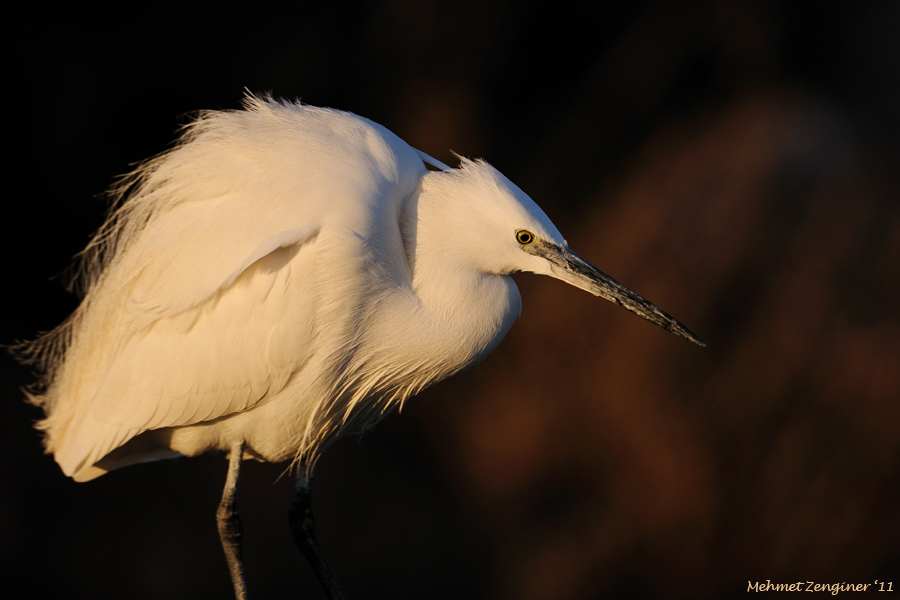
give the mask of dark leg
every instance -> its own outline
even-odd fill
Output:
[[[242,524],[236,508],[236,493],[244,445],[243,442],[231,448],[229,468],[223,495],[217,513],[218,529],[232,580],[237,600],[246,600],[247,596],[243,565],[241,540],[242,536]]]
[[[345,596],[336,577],[327,562],[318,544],[315,529],[315,524],[312,509],[312,472],[307,470],[306,466],[301,464],[296,481],[294,494],[291,504],[289,515],[289,519],[295,543],[304,555],[323,586],[330,600],[344,600]]]

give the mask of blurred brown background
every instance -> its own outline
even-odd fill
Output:
[[[387,0],[361,3],[146,6],[109,12],[36,5],[6,25],[8,179],[3,224],[7,277],[1,344],[56,326],[77,304],[56,278],[102,220],[100,193],[133,163],[165,149],[190,110],[238,107],[244,87],[353,111],[375,120],[438,159],[453,162],[452,151],[488,159],[534,198],[565,233],[573,249],[673,314],[709,343],[705,350],[694,347],[609,304],[550,279],[518,276],[525,312],[504,343],[482,366],[425,392],[369,435],[337,443],[319,465],[316,503],[321,541],[351,599],[723,598],[745,596],[748,580],[844,582],[900,581],[900,4],[893,2],[824,3],[723,1],[603,3]],[[31,423],[39,412],[20,401],[30,373],[5,357],[0,362],[0,570],[3,582],[23,598],[227,598],[231,591],[213,520],[226,465],[218,455],[128,468],[88,484],[72,484],[42,452]],[[290,539],[285,517],[292,483],[279,466],[250,464],[240,496],[252,598],[324,598]]]

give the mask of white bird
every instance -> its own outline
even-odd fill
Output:
[[[238,598],[245,594],[233,500],[241,458],[298,464],[297,495],[291,512],[296,539],[333,599],[343,596],[316,543],[310,506],[312,474],[317,458],[340,436],[368,428],[424,388],[481,361],[500,342],[521,312],[520,295],[509,274],[524,271],[551,276],[608,299],[687,340],[704,345],[676,320],[571,252],[561,234],[533,200],[486,162],[465,160],[454,170],[412,148],[384,127],[350,113],[250,96],[242,110],[203,112],[185,131],[176,147],[140,166],[116,191],[117,204],[82,256],[79,282],[86,295],[77,311],[59,327],[24,348],[45,373],[40,386],[29,398],[47,413],[38,426],[45,434],[45,445],[68,477],[84,482],[133,463],[218,450],[230,452],[229,479],[220,509],[220,528]]]

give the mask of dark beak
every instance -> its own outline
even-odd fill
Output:
[[[525,251],[542,257],[549,261],[554,276],[574,286],[611,301],[674,334],[703,347],[707,345],[679,322],[655,305],[600,270],[569,249],[539,238],[535,242],[522,247]]]

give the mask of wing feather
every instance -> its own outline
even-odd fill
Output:
[[[384,128],[350,114],[250,98],[246,111],[205,113],[187,129],[178,146],[140,168],[123,185],[121,197],[130,196],[111,215],[85,252],[82,270],[86,298],[72,319],[29,349],[46,370],[44,393],[31,398],[45,408],[45,443],[66,473],[82,479],[97,476],[94,464],[113,449],[145,430],[195,424],[253,408],[279,392],[312,355],[316,337],[316,241],[322,228],[346,232],[356,240],[368,239],[387,223],[395,224],[402,204],[416,189],[424,166],[414,151]]]
[[[120,344],[89,405],[89,412],[56,459],[68,474],[81,471],[144,430],[198,424],[251,408],[276,395],[310,355],[315,334],[314,296],[310,289],[315,258],[315,246],[309,238],[284,248],[284,235],[270,245],[276,248],[247,267],[233,282],[203,302],[177,314],[159,317]],[[134,308],[120,310],[119,319],[128,319]]]
[[[314,328],[313,297],[305,280],[291,277],[292,270],[311,271],[315,248],[294,246],[282,248],[280,242],[273,251],[255,261],[229,285],[204,302],[178,315],[160,318],[142,332],[133,336],[115,356],[107,376],[97,390],[91,413],[97,420],[138,430],[195,424],[244,410],[277,393],[306,359],[310,351]]]

